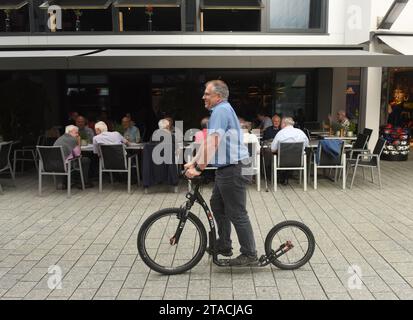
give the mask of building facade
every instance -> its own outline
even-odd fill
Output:
[[[398,51],[384,42],[378,28],[378,20],[385,15],[394,4],[392,0],[160,0],[25,0],[0,0],[0,95],[6,96],[5,103],[13,105],[19,95],[27,96],[19,106],[24,111],[28,104],[39,105],[46,127],[64,123],[69,112],[76,111],[93,120],[104,110],[117,120],[126,113],[130,113],[151,132],[158,118],[167,115],[177,120],[183,120],[186,127],[197,126],[202,117],[206,115],[201,99],[204,81],[220,78],[230,83],[231,101],[240,116],[252,120],[260,110],[270,114],[278,113],[297,117],[308,126],[317,126],[339,110],[345,110],[359,130],[368,127],[374,129],[376,138],[383,117],[383,72],[391,72],[392,68],[413,68],[413,53]],[[36,100],[31,100],[32,91],[41,92]],[[403,1],[404,11],[413,4]]]

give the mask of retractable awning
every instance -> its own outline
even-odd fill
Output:
[[[49,0],[40,5],[40,8],[44,9],[48,9],[49,7],[50,6],[55,5],[61,7],[61,9],[107,9],[111,5],[113,1],[111,0]]]
[[[0,51],[0,70],[30,70],[37,69],[35,70],[44,69],[66,69],[68,65],[68,58],[78,56],[84,55],[95,52],[91,50],[29,50],[25,51]]]
[[[203,10],[260,10],[263,6],[262,1],[260,0],[201,0],[200,8]]]
[[[379,39],[392,48],[398,52],[404,55],[413,55],[413,35],[411,36],[389,35],[385,35],[387,36],[379,36]]]
[[[89,49],[91,50],[39,50],[17,51],[0,51],[0,70],[31,70],[54,69],[156,69],[179,68],[185,69],[194,68],[216,69],[221,68],[247,69],[282,68],[330,68],[341,67],[345,68],[354,67],[413,67],[413,56],[376,53],[353,49],[315,49],[311,50],[301,49],[247,49],[122,49],[108,49],[100,51]]]
[[[406,56],[376,53],[360,50],[266,50],[231,50],[193,49],[189,50],[137,49],[109,49],[103,51],[69,59],[70,68],[115,68],[119,69],[128,68],[311,68],[334,67],[372,67],[413,66],[413,56]]]
[[[29,3],[27,2],[29,1],[16,0],[2,0],[0,3],[0,10],[17,10],[22,8]]]
[[[117,0],[114,4],[115,7],[145,7],[149,5],[153,7],[180,7],[181,5],[181,1],[183,0]]]

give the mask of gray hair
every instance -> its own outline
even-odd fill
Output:
[[[225,101],[227,101],[229,97],[229,90],[227,85],[224,81],[220,80],[214,80],[207,82],[206,85],[207,86],[211,84],[214,92],[218,95]]]
[[[294,126],[295,124],[295,123],[293,119],[294,118],[288,117],[284,117],[282,121],[284,121],[285,124],[289,126]]]
[[[69,125],[65,127],[65,133],[68,134],[73,130],[75,130],[73,129],[79,130],[77,126],[71,125]]]
[[[202,119],[201,122],[201,127],[202,129],[206,129],[208,127],[209,117],[206,117]]]
[[[108,130],[108,128],[104,121],[100,121],[95,124],[95,130],[98,129],[101,133],[109,131]]]
[[[165,119],[161,119],[158,123],[159,130],[160,129],[168,129],[170,125],[170,124],[169,120]]]

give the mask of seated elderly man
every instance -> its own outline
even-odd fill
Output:
[[[79,131],[78,126],[70,125],[65,128],[65,133],[55,141],[54,146],[62,146],[64,156],[67,161],[75,157],[79,157],[81,153]],[[81,161],[82,165],[82,170],[84,178],[85,187],[89,188],[94,186],[89,182],[89,175],[90,159],[82,157]],[[63,184],[63,189],[67,188],[67,182],[64,178],[62,182]]]
[[[127,145],[130,143],[118,132],[110,132],[109,133],[107,125],[102,121],[100,121],[95,124],[95,130],[97,134],[93,139],[93,152],[98,155],[98,149],[99,151],[98,145],[101,144],[122,144],[122,143]]]
[[[127,116],[126,116],[122,118],[122,126],[124,130],[124,135],[123,133],[124,138],[130,142],[135,143],[139,143],[141,140],[140,132],[138,128],[132,124],[131,118]]]
[[[280,143],[290,143],[288,142],[294,143],[303,142],[305,147],[309,147],[309,142],[308,138],[303,131],[294,127],[295,122],[291,117],[287,117],[282,119],[281,125],[281,129],[275,137],[271,145],[271,149],[273,153],[277,153],[278,149]],[[281,182],[284,186],[288,184],[288,175],[289,171],[282,171]]]
[[[78,116],[76,119],[76,125],[79,129],[79,133],[80,137],[86,140],[88,144],[92,144],[93,140],[94,134],[93,130],[86,125],[87,123],[86,119],[82,116]]]
[[[272,123],[273,125],[264,130],[263,137],[262,139],[265,141],[274,139],[274,138],[281,129],[280,124],[281,126],[281,120],[280,116],[276,115],[275,114],[272,118]]]
[[[159,130],[158,128],[153,134],[151,138],[151,142],[155,142],[155,143],[159,142],[163,142],[165,138],[165,137],[172,140],[169,141],[173,144],[175,143],[175,136],[172,131],[171,133],[170,121],[166,117],[165,119],[161,119],[158,123]],[[168,142],[168,141],[169,140],[165,141]]]
[[[333,121],[333,119],[331,115],[329,115],[329,119],[330,125],[334,132],[338,131],[342,129],[346,132],[347,132],[350,126],[350,122],[346,115],[346,112],[342,110],[340,110],[339,112],[338,110],[336,117],[336,121]]]

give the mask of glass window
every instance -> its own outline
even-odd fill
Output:
[[[29,19],[29,7],[27,1],[17,0],[9,0],[2,3],[0,0],[0,32],[30,32]]]
[[[301,30],[323,30],[325,25],[326,0],[269,0],[270,5],[269,14],[269,20],[270,30],[290,30],[294,31]]]
[[[316,121],[317,112],[314,108],[314,92],[312,84],[312,80],[313,76],[312,72],[295,72],[287,71],[285,72],[276,72],[275,91],[275,109],[272,114],[276,113],[285,116],[289,116],[294,118],[299,126],[303,126],[304,122]]]
[[[53,32],[60,31],[112,31],[112,11],[111,0],[82,0],[78,1],[70,0],[50,0],[40,5],[40,8],[46,11],[50,17],[52,13],[48,13],[49,6],[59,6],[61,9],[61,25],[62,29],[58,29],[58,21],[53,31]],[[44,21],[40,29],[48,29],[46,25],[47,21]],[[55,13],[56,21],[59,17],[59,13]]]
[[[156,1],[152,0],[117,0],[114,5],[119,9],[119,26],[120,31],[181,31],[181,0],[160,0]]]
[[[261,31],[261,14],[262,4],[261,0],[203,0],[201,3],[201,31],[236,31],[240,32],[257,31]]]

